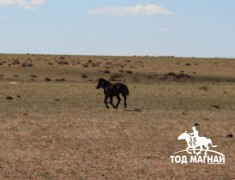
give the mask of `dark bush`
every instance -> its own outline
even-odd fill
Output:
[[[30,77],[35,78],[37,78],[37,76],[33,74],[31,75],[30,76]]]
[[[126,73],[132,74],[133,72],[130,70],[126,70]]]
[[[65,57],[64,56],[60,56],[59,59],[61,60],[65,60]]]
[[[32,67],[34,65],[31,63],[24,62],[21,66],[24,67]]]
[[[105,70],[102,72],[106,73],[110,73],[110,71],[109,70]]]
[[[69,62],[65,61],[60,61],[59,60],[58,65],[69,65]]]
[[[66,79],[62,78],[60,79],[56,79],[56,81],[66,81]]]
[[[45,81],[53,81],[49,78],[45,78]]]
[[[83,74],[80,76],[83,78],[88,78],[87,75]]]
[[[9,100],[13,100],[14,98],[10,96],[7,96],[6,99]]]

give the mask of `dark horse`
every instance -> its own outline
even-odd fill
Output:
[[[102,78],[99,78],[98,80],[97,89],[101,88],[105,89],[104,90],[105,97],[104,102],[107,108],[109,109],[109,106],[107,104],[107,100],[110,96],[110,103],[113,107],[113,108],[117,109],[120,102],[121,100],[120,95],[121,93],[124,99],[124,105],[125,109],[127,107],[126,103],[126,99],[129,94],[129,91],[127,85],[121,83],[117,83],[113,84],[106,80]],[[116,105],[116,107],[113,103],[113,96],[116,96],[118,101]]]

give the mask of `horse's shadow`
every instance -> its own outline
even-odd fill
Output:
[[[124,111],[129,112],[142,112],[142,110],[138,108],[134,108],[136,109],[124,109]]]

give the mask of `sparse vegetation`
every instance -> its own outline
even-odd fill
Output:
[[[30,77],[33,78],[37,78],[37,75],[33,74],[31,74]]]
[[[80,76],[83,78],[88,78],[87,75],[83,74]]]
[[[83,67],[89,67],[89,65],[87,64],[83,64]]]
[[[62,78],[58,79],[54,80],[56,81],[66,81],[66,79]]]
[[[113,81],[117,81],[119,77],[120,78],[124,76],[121,74],[114,74],[110,76],[110,80]]]
[[[60,56],[59,59],[61,60],[65,60],[65,56]]]
[[[190,63],[186,63],[185,66],[191,66],[191,64]]]
[[[12,61],[12,65],[19,65],[20,63],[19,59],[13,59]]]
[[[33,65],[33,64],[28,62],[24,62],[23,64],[22,62],[22,67],[32,67]]]
[[[133,72],[130,70],[126,70],[126,73],[132,74]]]
[[[6,99],[8,100],[12,100],[15,99],[11,96],[7,96]]]
[[[110,73],[110,72],[111,71],[107,70],[102,71],[107,74]]]
[[[66,61],[62,60],[64,61],[60,61],[59,60],[58,65],[69,65],[69,63],[70,62]]]
[[[209,87],[207,86],[200,86],[199,89],[204,91],[208,91],[209,89]]]
[[[1,110],[0,127],[1,136],[0,157],[0,179],[189,179],[193,177],[201,179],[233,179],[235,155],[233,151],[235,147],[234,138],[235,126],[234,122],[235,112],[234,94],[235,84],[235,61],[224,59],[209,59],[162,57],[117,57],[73,56],[23,55],[14,55],[0,54],[0,61],[2,65],[0,67]],[[185,143],[178,142],[177,138],[181,132],[191,131],[192,126],[198,126],[200,136],[210,137],[217,146],[216,150],[226,155],[226,164],[217,166],[204,164],[193,165],[170,164],[170,157],[172,153],[185,148]],[[103,104],[103,91],[96,88],[98,76],[116,81],[124,82],[128,85],[130,92],[128,99],[128,109],[124,109],[121,104],[119,110],[107,110]],[[132,73],[125,72],[132,66],[136,66]],[[21,63],[12,65],[13,59],[17,59]],[[67,65],[57,65],[59,61],[67,62]],[[28,63],[32,63],[32,68],[28,68]],[[87,64],[90,68],[83,67],[83,64]],[[104,74],[104,70],[111,71]],[[191,63],[190,67],[184,64]],[[55,64],[50,66],[49,62]],[[25,64],[25,68],[21,67]]]
[[[53,81],[51,79],[47,77],[46,79],[45,77],[45,81]]]

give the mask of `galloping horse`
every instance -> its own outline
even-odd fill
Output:
[[[215,145],[213,145],[211,139],[209,139],[205,137],[198,137],[194,143],[191,141],[191,137],[187,132],[186,130],[185,132],[181,134],[178,138],[178,140],[184,140],[182,139],[186,140],[188,147],[187,146],[186,150],[189,154],[193,154],[190,152],[189,153],[189,149],[192,148],[194,153],[195,154],[199,155],[203,149],[203,145],[206,148],[205,153],[205,157],[207,153],[207,152],[209,149],[208,145],[211,144],[212,147],[218,147]],[[197,153],[195,152],[196,148],[196,147],[200,147],[200,151]]]
[[[122,83],[117,83],[113,84],[110,82],[102,78],[99,78],[98,80],[97,89],[101,88],[105,89],[104,90],[105,97],[104,102],[107,108],[109,109],[109,106],[107,104],[107,99],[110,98],[110,103],[113,107],[113,108],[117,109],[121,100],[120,95],[121,93],[124,99],[124,105],[125,109],[127,107],[126,103],[126,99],[129,94],[128,86]],[[118,101],[116,105],[116,107],[113,103],[113,96],[116,96]]]

